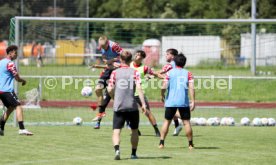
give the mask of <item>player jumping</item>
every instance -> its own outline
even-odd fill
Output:
[[[105,36],[101,36],[98,41],[99,43],[99,48],[101,51],[103,62],[109,66],[105,69],[104,69],[100,76],[95,92],[98,98],[98,104],[99,112],[95,118],[92,120],[97,122],[94,128],[99,130],[100,126],[100,124],[102,117],[106,116],[105,110],[108,105],[109,101],[110,103],[111,98],[106,89],[107,85],[107,81],[110,77],[111,73],[114,69],[114,66],[119,66],[119,57],[123,50],[119,45],[119,44],[110,40]],[[103,96],[103,91],[105,88],[104,94]]]

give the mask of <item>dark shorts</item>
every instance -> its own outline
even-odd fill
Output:
[[[131,129],[138,129],[139,125],[139,111],[137,110],[138,111],[133,111],[127,112],[129,111],[119,112],[114,112],[113,117],[113,129],[122,129],[124,127],[125,121],[129,121],[130,124],[129,125]]]
[[[5,107],[10,108],[10,107],[14,107],[14,108],[20,105],[20,103],[18,99],[18,98],[14,92],[5,92],[0,94],[0,98],[2,101]]]
[[[142,103],[139,97],[140,96],[135,96],[135,100],[140,107],[142,107]],[[144,96],[145,101],[147,110],[150,110],[150,108],[148,100],[146,96]]]
[[[182,120],[190,120],[190,107],[165,107],[165,119],[168,120],[172,120],[175,115],[177,110],[179,111],[180,116]]]
[[[108,82],[107,82],[110,78],[111,74],[114,69],[106,69],[101,73],[98,83],[98,85],[103,85],[104,88],[106,88],[108,84]]]

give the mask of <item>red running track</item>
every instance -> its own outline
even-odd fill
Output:
[[[276,110],[276,102],[267,102],[263,103],[255,102],[205,102],[201,101],[196,103],[196,106],[200,108],[200,107],[205,108],[242,108],[240,109],[246,108],[265,109],[271,109],[275,108]],[[96,104],[96,102],[88,101],[41,101],[40,104],[41,107],[56,107],[60,108],[71,107],[86,107],[95,106]],[[150,102],[150,106],[156,108],[163,108],[163,103],[159,102]],[[112,103],[110,103],[109,106],[110,108],[112,105]]]

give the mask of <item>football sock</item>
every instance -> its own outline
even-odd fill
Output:
[[[119,145],[115,145],[114,148],[116,153],[117,150],[119,150]]]
[[[189,141],[189,146],[192,146],[193,148],[193,141],[191,141],[193,140]]]
[[[20,130],[25,129],[23,122],[24,121],[20,121],[18,122],[19,128],[20,129],[22,129]]]
[[[96,122],[99,124],[100,124],[102,119],[100,119]]]
[[[136,153],[137,149],[132,149],[132,151],[131,155],[136,155]]]
[[[104,106],[100,105],[102,106],[99,106],[99,113],[101,113],[105,112],[105,110]]]
[[[179,122],[177,118],[175,121],[174,119],[175,127],[176,129],[179,125]]]
[[[5,124],[6,123],[3,119],[2,117],[0,120],[1,130],[5,131],[4,130]]]
[[[160,140],[159,146],[160,145],[162,145],[160,144],[164,145],[164,140]]]

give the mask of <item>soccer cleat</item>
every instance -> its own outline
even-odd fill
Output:
[[[129,159],[138,159],[137,155],[131,155],[131,158]]]
[[[94,127],[94,129],[100,129],[100,123],[98,121]]]
[[[193,150],[194,148],[194,146],[193,145],[189,145],[189,150]]]
[[[163,143],[162,145],[161,143],[159,146],[159,149],[163,149],[164,147]]]
[[[175,128],[173,135],[174,136],[178,136],[181,130],[182,130],[182,126],[180,124],[179,126]]]
[[[103,113],[98,113],[96,117],[93,119],[91,120],[94,121],[98,121],[107,115],[106,114],[105,112],[101,112]]]
[[[30,136],[34,134],[26,129],[20,129],[19,131],[19,135],[25,135]]]
[[[0,136],[4,136],[4,131],[0,129]]]
[[[115,151],[115,156],[114,160],[120,160],[120,151],[118,150]]]

